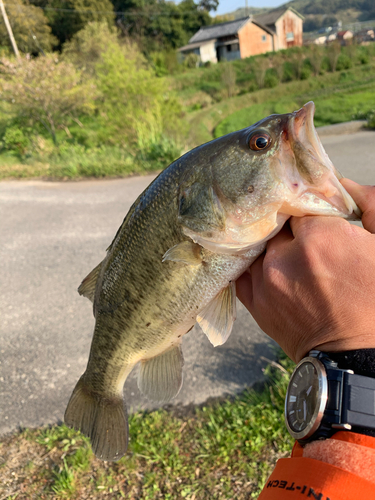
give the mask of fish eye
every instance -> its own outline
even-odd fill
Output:
[[[259,133],[259,132],[252,135],[249,140],[249,148],[255,151],[260,151],[266,149],[271,143],[271,137],[266,133]]]

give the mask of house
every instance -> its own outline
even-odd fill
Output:
[[[354,37],[357,43],[364,43],[372,41],[374,41],[375,37],[375,33],[374,29],[368,28],[359,31],[354,34]]]
[[[303,46],[303,21],[304,17],[291,7],[282,7],[284,8],[279,8],[262,15],[256,16],[256,21],[267,27],[273,31],[275,35],[275,50],[287,49],[293,46]]]
[[[189,41],[187,45],[178,49],[183,56],[193,53],[200,57],[200,62],[204,63],[209,61],[215,63],[222,60],[229,60],[238,59],[286,48],[296,45],[302,46],[303,17],[292,8],[274,9],[270,13],[255,17],[250,16],[220,24],[216,24],[200,28]]]
[[[341,42],[342,45],[344,45],[353,39],[353,32],[349,30],[345,30],[343,31],[339,31],[337,34],[337,40]]]

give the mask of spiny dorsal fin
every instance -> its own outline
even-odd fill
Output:
[[[163,263],[167,260],[178,262],[181,262],[188,265],[198,265],[202,263],[201,252],[202,247],[199,245],[190,241],[184,241],[169,249],[164,255],[162,261]]]
[[[198,322],[203,331],[207,336],[211,343],[215,346],[224,344],[228,338],[232,330],[233,324],[236,318],[236,293],[235,282],[232,282],[218,294],[200,313],[197,317]]]
[[[94,300],[96,285],[102,262],[93,269],[84,279],[78,289],[78,293],[83,296],[87,298],[93,302]]]
[[[160,355],[150,359],[141,361],[140,370],[138,376],[138,386],[141,392],[151,400],[165,403],[176,396],[180,391],[182,384],[182,368],[184,363],[181,348],[180,346],[174,346]]]

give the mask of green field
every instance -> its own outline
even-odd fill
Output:
[[[362,118],[375,109],[375,77],[363,82],[354,81],[350,84],[336,85],[329,94],[320,90],[305,92],[288,97],[284,97],[276,100],[271,100],[244,108],[235,112],[220,122],[214,130],[214,138],[218,137],[248,126],[273,113],[286,113],[297,109],[309,100],[313,100],[316,107],[316,111],[314,121],[316,127],[349,121],[355,119]]]
[[[284,356],[280,360],[267,368],[268,381],[263,388],[247,391],[237,398],[228,399],[178,414],[173,409],[134,414],[130,419],[130,444],[128,453],[118,463],[104,463],[94,457],[87,439],[80,434],[63,426],[24,431],[0,442],[0,498],[9,500],[52,499],[116,499],[120,498],[152,500],[157,499],[176,499],[205,500],[209,498],[224,500],[256,498],[277,459],[291,453],[292,438],[287,434],[283,419],[284,396],[293,364]]]

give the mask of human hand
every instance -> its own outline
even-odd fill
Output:
[[[297,362],[313,348],[325,351],[341,351],[375,347],[375,187],[359,185],[344,178],[341,182],[363,212],[362,222],[365,229],[353,225],[341,218],[312,216],[292,217],[289,224],[268,243],[267,249],[237,281],[237,295],[263,330],[277,342],[290,358]]]

